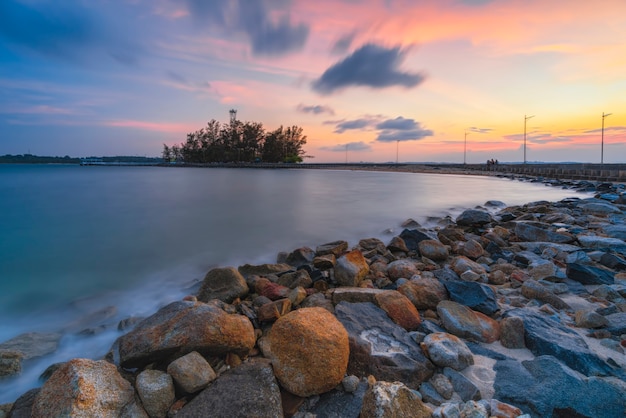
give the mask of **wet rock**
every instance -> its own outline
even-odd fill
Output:
[[[434,333],[426,336],[421,345],[427,354],[430,360],[436,365],[440,367],[449,367],[456,370],[462,370],[474,363],[473,355],[467,346],[462,340],[455,336],[447,333]]]
[[[226,372],[187,404],[176,414],[176,418],[188,418],[205,417],[228,418],[269,417],[283,417],[280,390],[269,362],[265,360],[257,360],[244,363]]]
[[[137,376],[135,385],[144,408],[151,418],[165,418],[170,407],[174,402],[175,398],[173,381],[169,374],[156,370],[144,370]]]
[[[54,352],[57,350],[59,342],[62,336],[60,333],[47,333],[32,332],[21,334],[0,344],[0,351],[16,351],[21,353],[24,360],[40,357]]]
[[[216,268],[209,271],[204,278],[197,296],[198,300],[203,302],[207,302],[212,299],[218,299],[230,304],[234,299],[245,297],[248,293],[249,289],[244,277],[240,274],[238,270],[233,267],[227,267],[225,268]]]
[[[384,311],[371,303],[352,303],[340,302],[335,309],[338,320],[343,324],[349,335],[350,351],[350,359],[348,365],[348,373],[363,377],[373,375],[376,379],[390,381],[400,381],[415,389],[424,381],[428,380],[433,374],[434,366],[424,355],[422,351],[406,330],[393,322]]]
[[[493,221],[491,215],[487,212],[481,210],[473,209],[467,209],[460,214],[456,219],[456,224],[463,226],[482,226],[489,223]]]
[[[405,229],[400,233],[400,238],[402,238],[406,246],[409,251],[419,251],[419,242],[425,240],[432,239],[428,235],[415,229]]]
[[[143,321],[133,330],[119,339],[120,364],[125,368],[140,367],[155,361],[178,357],[193,351],[197,351],[204,355],[221,355],[230,352],[244,356],[254,347],[256,340],[253,327],[248,318],[244,316],[235,314],[228,314],[218,307],[212,304],[197,303],[180,301],[171,303]]]
[[[301,247],[291,252],[286,258],[285,262],[290,265],[296,267],[303,265],[312,263],[315,256],[315,251],[308,247]]]
[[[340,257],[343,253],[347,251],[348,247],[348,242],[341,240],[320,245],[316,249],[316,255],[321,256],[329,254],[333,254],[336,257]]]
[[[363,406],[361,412],[361,418],[413,417],[414,418],[430,418],[432,415],[432,410],[426,405],[422,401],[415,393],[402,383],[398,382],[388,382],[380,381],[373,384],[366,392],[363,401]]]
[[[575,238],[570,234],[554,232],[549,230],[535,226],[525,222],[517,222],[515,228],[515,233],[520,240],[525,241],[535,241],[559,243],[568,243],[573,242]]]
[[[238,267],[238,271],[245,277],[254,276],[265,276],[273,274],[279,274],[287,272],[293,269],[290,265],[283,263],[278,263],[276,264],[267,264],[255,265],[247,264]]]
[[[500,326],[496,321],[479,312],[474,311],[467,307],[452,301],[441,301],[437,307],[437,312],[445,329],[449,332],[459,337],[471,339],[481,342],[491,343],[499,339],[500,333]]]
[[[577,327],[586,328],[599,328],[607,326],[609,322],[605,317],[593,311],[587,310],[580,310],[575,312],[575,322]]]
[[[556,416],[563,417],[577,417],[581,416],[599,418],[610,418],[622,416],[626,406],[625,385],[618,382],[595,377],[584,377],[557,361],[554,357],[545,355],[531,360],[519,362],[512,360],[498,361],[495,366],[496,375],[494,398],[520,408],[523,412],[542,417]]]
[[[421,322],[420,315],[416,308],[409,299],[398,291],[390,290],[376,294],[375,299],[376,305],[383,309],[392,320],[394,322],[409,332],[417,329]]]
[[[323,393],[330,390],[340,383],[347,369],[349,352],[348,334],[341,323],[334,316],[324,309],[320,308],[303,308],[288,314],[277,321],[272,328],[269,338],[271,350],[271,359],[275,374],[283,387],[293,394],[304,397]]]
[[[521,292],[523,296],[529,299],[536,299],[544,303],[548,303],[556,309],[560,309],[571,310],[571,307],[549,289],[543,286],[534,280],[526,280],[521,287]]]
[[[443,369],[444,375],[449,379],[453,387],[455,392],[460,396],[462,400],[466,402],[472,400],[481,400],[481,394],[479,390],[474,383],[462,374],[451,368],[447,367]]]
[[[502,319],[500,322],[501,329],[500,342],[504,347],[514,349],[525,348],[524,331],[524,322],[521,318],[515,317],[508,317]]]
[[[584,285],[605,284],[614,284],[614,274],[610,271],[596,267],[591,266],[578,263],[568,263],[566,267],[566,274],[568,278],[576,281]]]
[[[409,299],[418,310],[435,309],[441,300],[445,300],[448,299],[448,294],[444,285],[436,279],[424,277],[426,278],[412,279],[398,287],[398,291]]]
[[[43,386],[35,398],[32,410],[32,418],[47,418],[52,416],[93,417],[118,417],[125,405],[131,402],[134,398],[134,391],[129,382],[122,378],[115,366],[104,361],[95,361],[84,359],[74,359],[69,361],[56,371]]]
[[[194,351],[173,361],[167,368],[167,373],[172,376],[177,385],[186,393],[195,393],[204,388],[217,377],[216,374],[208,362],[198,353]]]
[[[466,306],[476,311],[481,312],[487,315],[491,315],[498,311],[499,307],[496,301],[496,296],[494,291],[489,286],[475,282],[457,281],[448,281],[443,283],[449,294],[451,300]]]
[[[434,240],[428,239],[430,240],[424,240],[419,242],[418,246],[420,254],[425,257],[432,260],[437,261],[442,261],[447,259],[449,255],[448,250],[440,241]]]
[[[354,250],[338,258],[334,270],[335,279],[340,286],[350,286],[357,287],[368,273],[369,269],[367,262],[362,253],[358,250]]]
[[[525,340],[526,346],[535,356],[552,355],[570,367],[586,375],[596,375],[603,376],[624,374],[606,363],[593,352],[589,348],[583,339],[577,333],[550,317],[527,308],[519,308],[505,312],[504,317],[516,317],[524,320]]]
[[[392,262],[388,264],[386,271],[389,278],[394,281],[400,278],[404,278],[409,279],[420,272],[421,263],[411,259],[401,259]]]

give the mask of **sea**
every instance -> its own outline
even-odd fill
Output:
[[[276,262],[277,253],[344,239],[355,246],[360,238],[377,237],[386,242],[402,231],[401,222],[411,218],[427,226],[436,220],[432,217],[456,216],[464,209],[479,206],[490,200],[499,200],[510,206],[540,200],[554,201],[582,194],[546,185],[492,177],[346,170],[89,166],[67,165],[0,165],[0,343],[27,332],[59,332],[63,334],[57,352],[25,362],[20,376],[0,379],[0,403],[12,402],[22,393],[41,384],[38,376],[51,364],[77,357],[100,359],[123,332],[116,329],[118,321],[132,316],[145,317],[165,305],[195,291],[198,284],[210,268]]]

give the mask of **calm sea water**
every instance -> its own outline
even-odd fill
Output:
[[[19,378],[0,380],[0,403],[11,401],[26,390],[37,385],[37,377],[47,365],[74,357],[97,357],[104,354],[119,334],[113,326],[95,336],[76,336],[80,329],[101,324],[112,325],[130,315],[148,315],[159,307],[186,294],[190,285],[202,277],[211,267],[276,261],[277,252],[344,239],[355,245],[360,238],[377,237],[387,241],[392,237],[381,232],[390,228],[400,232],[399,224],[410,217],[419,221],[430,215],[455,214],[494,198],[510,205],[536,200],[556,200],[575,195],[573,191],[495,178],[445,175],[352,171],[170,168],[148,167],[98,167],[27,165],[0,165],[0,343],[23,332],[66,330],[59,351],[53,355],[26,363],[24,373]],[[91,314],[112,305],[116,310],[102,316]]]

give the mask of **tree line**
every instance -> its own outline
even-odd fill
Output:
[[[305,154],[303,147],[306,143],[306,138],[301,127],[293,126],[285,128],[281,126],[273,131],[266,131],[261,123],[255,122],[245,122],[234,120],[227,124],[222,124],[213,118],[204,128],[188,134],[186,141],[178,145],[169,146],[164,144],[162,156],[164,161],[169,162],[199,163],[230,162],[267,162],[274,163],[285,162],[290,163],[301,162]]]

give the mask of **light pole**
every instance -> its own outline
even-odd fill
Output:
[[[468,133],[469,132],[465,131],[464,136],[464,160],[463,164],[466,165],[466,157],[467,143],[467,139]]]
[[[611,113],[607,113],[606,115],[603,111],[602,117],[602,121],[601,138],[601,165],[603,165],[603,156],[604,138],[604,119],[609,116],[613,114]]]
[[[527,161],[526,156],[526,134],[527,120],[528,120],[534,117],[534,115],[530,116],[526,116],[525,114],[524,121],[524,145],[523,143],[524,157],[523,162],[525,165]]]

